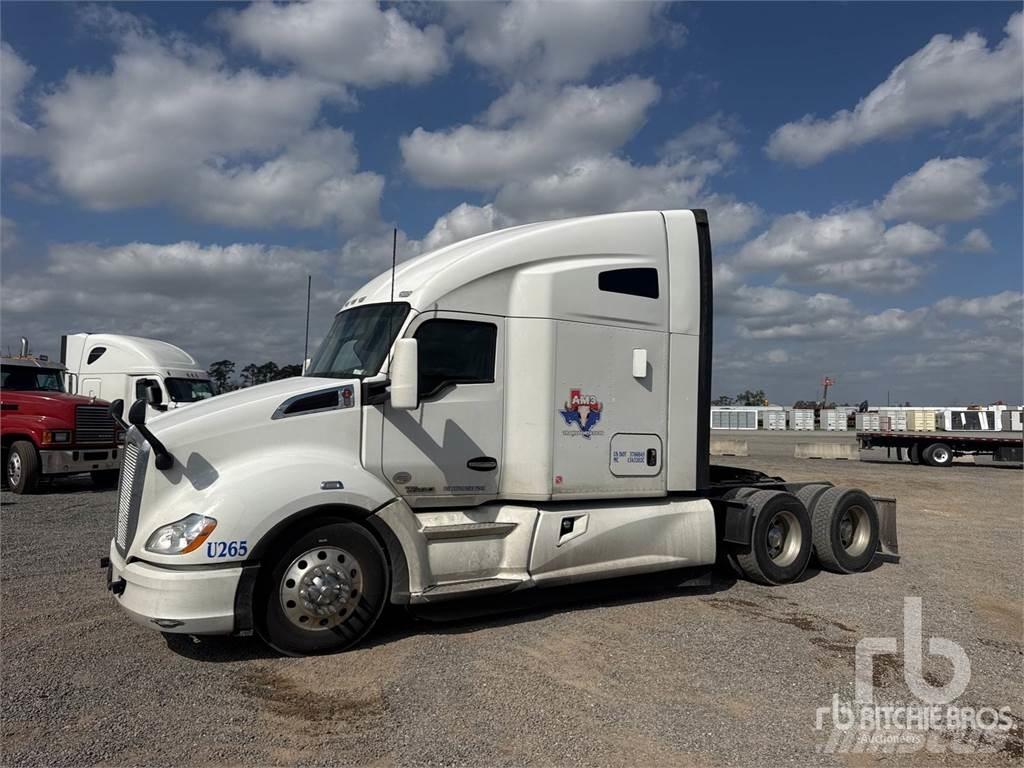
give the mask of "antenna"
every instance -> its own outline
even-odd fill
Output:
[[[394,303],[395,276],[397,248],[397,227],[393,229],[393,246],[392,263],[391,286],[391,290],[390,303]]]
[[[305,373],[308,357],[309,322],[310,318],[311,277],[311,274],[307,274],[307,303],[306,310],[305,331],[304,350],[301,367],[303,375]]]
[[[391,279],[390,302],[388,309],[388,344],[392,343],[394,334],[393,324],[394,310],[393,312],[395,284],[396,259],[397,255],[397,226],[393,230],[393,241],[392,264]]]

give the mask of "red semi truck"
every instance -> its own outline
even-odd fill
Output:
[[[22,356],[0,358],[0,431],[4,485],[15,493],[34,493],[41,481],[57,476],[88,472],[98,487],[114,487],[117,481],[123,433],[116,425],[109,413],[107,401],[65,393],[63,381],[64,365],[27,355],[27,344],[23,343]]]

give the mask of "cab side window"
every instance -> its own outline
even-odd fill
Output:
[[[414,334],[418,344],[419,376],[419,389],[421,398],[426,398],[437,394],[451,385],[460,384],[493,383],[494,377],[497,326],[490,323],[443,319],[425,321]]]

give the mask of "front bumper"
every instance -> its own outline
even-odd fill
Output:
[[[235,597],[243,567],[207,567],[179,570],[136,561],[127,564],[117,551],[115,544],[111,540],[108,570],[108,585],[119,604],[135,622],[147,628],[165,632],[193,634],[231,634],[235,627]]]
[[[104,448],[90,449],[86,448],[71,450],[39,450],[41,469],[42,474],[67,474],[93,471],[116,470],[120,465],[120,450],[116,448]]]

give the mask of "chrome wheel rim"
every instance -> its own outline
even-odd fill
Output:
[[[288,620],[297,627],[309,631],[324,631],[332,629],[347,619],[354,610],[362,593],[363,579],[361,568],[357,560],[348,552],[335,546],[325,546],[311,549],[294,559],[284,573],[279,588],[281,607]]]
[[[22,474],[22,463],[20,455],[16,451],[12,451],[8,460],[7,471],[9,485],[16,486],[20,481]]]
[[[856,557],[862,554],[868,546],[870,527],[867,511],[861,506],[851,506],[843,514],[839,522],[839,534],[840,544],[848,555]]]
[[[802,530],[795,515],[790,510],[781,510],[774,515],[767,526],[765,536],[766,549],[769,559],[775,564],[781,567],[789,566],[797,559],[802,545]]]
[[[936,462],[941,463],[946,463],[949,459],[949,452],[944,448],[939,448],[933,449],[933,458]]]

